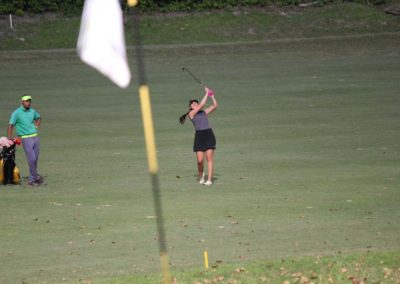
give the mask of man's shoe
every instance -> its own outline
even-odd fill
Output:
[[[36,181],[36,183],[40,184],[39,185],[43,183],[44,179],[43,177],[39,175],[39,177]]]
[[[28,182],[28,185],[34,187],[36,187],[40,185],[37,181],[31,181],[33,182]]]

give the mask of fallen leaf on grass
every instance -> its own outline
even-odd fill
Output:
[[[238,268],[237,267],[234,271],[238,273],[246,272],[246,269],[242,267]]]
[[[390,277],[393,272],[393,270],[385,267],[383,268],[384,276],[385,280],[386,278]]]
[[[210,266],[213,268],[218,268],[219,267],[219,263],[220,264],[224,261],[220,260],[218,260],[212,265]]]
[[[281,273],[280,271],[280,276],[286,276],[289,272],[282,267],[280,269]]]
[[[356,277],[352,276],[351,276],[347,279],[350,280],[351,280],[352,284],[364,284],[364,282]]]
[[[302,273],[298,272],[294,273],[291,275],[291,276],[295,278],[298,277],[296,278],[300,278],[302,275]]]
[[[300,283],[308,283],[309,281],[309,279],[305,276],[301,276],[300,281]]]
[[[57,201],[53,201],[48,203],[51,205],[61,206],[65,205],[64,204],[56,202]]]
[[[342,267],[341,272],[344,273],[348,272],[348,269],[347,268],[343,268]]]
[[[219,276],[215,277],[212,281],[214,283],[220,282],[224,280],[224,276]]]

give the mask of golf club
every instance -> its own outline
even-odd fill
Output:
[[[190,70],[185,67],[182,67],[182,70],[187,72],[188,74],[192,76],[192,78],[198,82],[202,87],[203,85],[203,84]]]

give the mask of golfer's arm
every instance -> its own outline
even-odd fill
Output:
[[[213,106],[216,108],[214,109],[218,108],[218,103],[215,97],[216,96],[212,96],[211,98],[213,102]]]
[[[41,123],[41,118],[39,118],[35,121],[35,125],[37,129]]]
[[[199,110],[204,107],[204,106],[206,103],[208,97],[207,93],[206,93],[200,103],[198,107],[198,111]]]
[[[206,114],[208,114],[212,112],[218,108],[218,103],[215,97],[216,96],[212,96],[211,98],[213,102],[213,105],[212,105],[206,109]]]
[[[9,139],[11,140],[13,136],[13,125],[9,124],[8,127],[7,135],[8,139]]]

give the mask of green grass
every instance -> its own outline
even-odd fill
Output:
[[[163,14],[141,15],[143,39],[145,44],[176,44],[213,43],[239,41],[258,41],[273,40],[285,38],[301,38],[334,36],[355,35],[369,33],[379,33],[398,32],[400,28],[400,18],[384,13],[383,9],[354,3],[344,3],[346,4],[329,5],[304,9],[299,7],[281,8],[275,6],[255,9],[245,8],[203,12],[188,14]],[[54,16],[43,16],[39,18],[28,18],[14,17],[15,32],[9,29],[8,17],[3,16],[0,20],[0,50],[31,49],[74,48],[79,30],[79,18],[71,18],[67,19]],[[132,25],[131,16],[127,15],[126,33],[128,46],[134,44],[132,37]]]
[[[300,260],[292,269],[302,273],[323,268],[303,266],[311,261],[302,257],[341,254],[351,259],[354,252],[399,252],[399,132],[399,37],[382,36],[373,38],[227,46],[146,50],[146,60],[156,128],[161,185],[171,266],[182,283],[192,283],[202,275],[186,276],[186,271],[200,271],[203,264],[202,253],[207,248],[211,264],[221,260],[229,273],[233,267],[244,267],[252,275],[242,283],[258,283],[259,277],[267,277],[267,283],[281,283],[276,273],[265,271],[256,263],[296,257]],[[150,182],[147,169],[136,81],[135,63],[131,61],[135,78],[129,90],[120,90],[96,72],[80,63],[73,52],[31,52],[1,52],[0,71],[0,131],[5,134],[8,118],[23,93],[32,94],[34,107],[42,114],[40,172],[46,177],[47,185],[39,188],[19,187],[0,187],[0,230],[1,253],[0,283],[52,283],[127,279],[136,273],[152,280],[159,271],[158,247]],[[180,69],[186,65],[216,91],[221,107],[210,117],[217,137],[215,185],[209,188],[199,186],[195,179],[195,158],[191,150],[193,131],[190,123],[180,126],[177,119],[186,109],[188,100],[203,94],[197,84]],[[23,151],[19,149],[16,161],[25,177],[27,172]],[[386,281],[379,271],[371,276],[387,283],[397,283],[398,275]],[[399,267],[398,257],[387,263],[391,270]],[[336,258],[351,267],[352,260]]]
[[[359,33],[391,32],[398,23],[397,18],[390,18],[393,22],[385,28],[369,23],[365,29],[345,30],[333,25],[331,33],[305,19],[299,35],[295,32],[277,33],[275,39],[290,39],[260,43],[162,47],[145,48],[147,73],[151,89],[167,240],[172,273],[178,283],[263,283],[304,282],[305,278],[314,283],[350,283],[349,277],[367,278],[368,283],[399,283],[400,215],[399,208],[400,98],[397,93],[400,88],[400,36],[395,34],[358,37]],[[156,283],[160,280],[157,236],[137,89],[137,73],[132,49],[129,54],[134,79],[128,90],[120,90],[102,76],[79,61],[74,50],[36,51],[0,51],[0,133],[5,134],[9,116],[24,93],[32,94],[34,107],[42,114],[40,171],[46,178],[47,185],[39,188],[0,186],[0,283],[77,283],[88,281],[95,283]],[[195,178],[196,166],[192,149],[193,131],[191,124],[178,125],[178,117],[186,111],[188,99],[202,96],[202,89],[180,68],[185,65],[216,91],[220,107],[210,118],[217,137],[215,186],[207,188],[198,185]],[[170,33],[171,39],[146,36],[147,43],[188,43],[191,35]],[[8,46],[14,49],[36,47],[61,47],[40,36],[34,45]],[[199,24],[192,42],[211,42],[212,33],[201,34],[203,21],[193,21]],[[18,148],[17,163],[25,177],[28,173],[23,150]],[[359,6],[349,4],[334,11],[328,6],[319,13],[336,13]],[[211,270],[203,271],[203,250],[209,251]],[[218,38],[215,41],[266,39],[242,36]],[[222,21],[218,21],[219,14],[209,16],[215,25],[225,21],[229,15],[221,13]],[[310,20],[315,9],[293,15],[293,20],[306,15]],[[355,35],[348,37],[326,38],[331,35]],[[374,12],[358,9],[362,15]],[[328,18],[314,16],[323,23]],[[306,32],[308,24],[316,29]],[[307,40],[289,40],[305,36]],[[256,22],[255,11],[251,23]]]
[[[174,271],[173,275],[174,283],[351,283],[349,282],[360,283],[398,283],[400,276],[400,272],[399,267],[392,264],[398,264],[400,261],[398,252],[370,252],[366,253],[356,253],[349,256],[343,256],[339,255],[331,256],[321,256],[297,258],[292,258],[269,261],[255,261],[241,266],[229,264],[224,264],[220,262],[214,263],[210,269],[194,269],[183,271]],[[152,274],[142,275],[133,275],[135,276],[114,278],[99,282],[100,283],[120,284],[125,283],[159,283],[161,279],[159,275]]]

